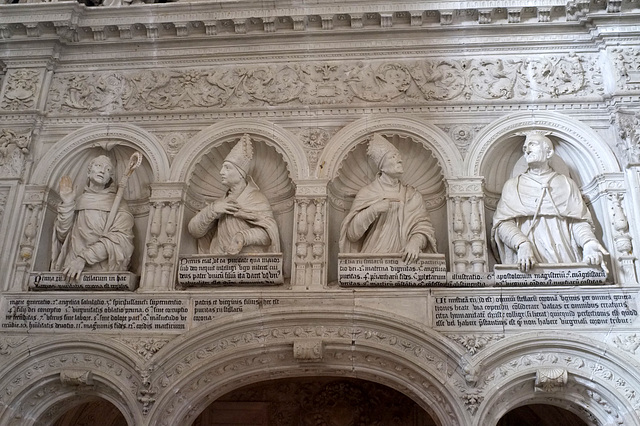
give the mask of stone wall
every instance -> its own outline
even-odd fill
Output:
[[[440,425],[490,425],[516,406],[543,403],[564,407],[591,424],[640,425],[640,355],[637,245],[640,219],[640,50],[638,1],[544,2],[532,8],[505,2],[394,3],[382,2],[259,2],[246,1],[88,6],[74,2],[0,4],[0,271],[0,390],[0,424],[49,424],[74,405],[73,394],[106,400],[118,408],[130,424],[190,424],[213,400],[243,386],[275,379],[322,376],[351,377],[381,383],[409,396]],[[524,135],[533,130],[546,134],[593,219],[595,235],[605,251],[606,272],[597,265],[549,265],[528,275],[499,263],[491,226],[505,182],[520,170]],[[61,178],[70,175],[77,195],[83,193],[90,159],[104,153],[113,161],[116,181],[121,181],[134,151],[143,158],[121,191],[133,218],[133,250],[128,271],[83,274],[78,283],[66,283],[62,273],[50,271]],[[366,148],[375,134],[383,137],[402,154],[403,182],[416,188],[433,226],[437,253],[420,255],[419,267],[407,268],[400,254],[350,258],[341,252],[341,227],[360,189],[377,177]],[[193,217],[228,190],[218,170],[245,134],[253,143],[252,178],[268,201],[279,236],[278,253],[220,256],[201,254],[188,226]]]

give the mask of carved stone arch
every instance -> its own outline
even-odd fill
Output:
[[[348,125],[335,134],[325,147],[319,159],[317,174],[320,178],[331,180],[336,177],[346,156],[366,137],[375,133],[395,133],[410,137],[416,142],[421,144],[427,149],[433,153],[443,171],[443,176],[447,178],[459,175],[464,160],[447,134],[435,126],[413,118],[393,116],[385,116],[383,117],[365,117]]]
[[[265,120],[253,119],[234,119],[222,121],[207,128],[198,133],[192,140],[183,146],[174,159],[171,171],[171,181],[180,182],[185,182],[192,173],[196,164],[203,155],[214,146],[235,137],[239,138],[246,133],[260,136],[279,153],[283,156],[292,179],[295,182],[308,176],[309,168],[305,153],[297,137],[289,131],[275,124]]]
[[[410,397],[430,414],[439,424],[449,426],[470,424],[466,411],[447,383],[452,376],[462,380],[458,366],[462,353],[451,343],[438,338],[438,333],[379,312],[362,312],[332,307],[307,310],[276,309],[268,312],[234,317],[201,327],[172,341],[157,353],[153,360],[157,366],[150,380],[159,389],[156,402],[148,420],[157,425],[189,424],[211,403],[226,393],[244,386],[274,379],[315,376],[328,376],[358,378],[379,383],[397,390]],[[171,389],[182,389],[178,394]]]
[[[65,411],[85,401],[78,399],[80,393],[85,399],[100,398],[105,400],[117,407],[130,425],[143,424],[140,406],[135,396],[142,385],[136,362],[136,353],[122,344],[114,344],[112,340],[92,338],[79,342],[61,338],[41,343],[36,343],[16,357],[14,362],[6,363],[0,371],[0,387],[3,395],[0,413],[0,425],[31,425],[50,424]]]
[[[51,185],[56,183],[56,179],[68,170],[73,169],[72,165],[78,162],[79,157],[85,152],[94,148],[101,148],[112,149],[115,140],[118,144],[134,150],[141,151],[154,182],[163,182],[167,180],[170,167],[168,158],[160,142],[155,136],[143,129],[133,125],[125,124],[96,124],[79,129],[62,138],[40,159],[29,183],[37,185]]]
[[[516,134],[531,130],[546,131],[554,142],[562,141],[562,144],[555,143],[556,152],[569,167],[572,177],[581,186],[588,184],[593,178],[604,173],[620,172],[620,165],[613,151],[606,143],[599,134],[587,125],[571,117],[555,112],[536,112],[534,113],[518,113],[501,118],[483,129],[472,144],[465,159],[464,174],[470,176],[484,176],[486,189],[490,192],[498,193],[517,161],[522,156],[521,148],[524,137]]]
[[[602,425],[617,424],[618,419],[632,426],[640,426],[640,407],[635,394],[640,385],[640,375],[628,373],[638,370],[638,365],[625,355],[612,350],[599,342],[576,334],[565,334],[560,339],[556,333],[525,333],[512,338],[506,338],[488,348],[472,361],[478,380],[478,392],[483,398],[476,416],[476,425],[491,424],[490,419],[498,419],[511,410],[523,405],[540,403],[554,405],[572,411],[592,425],[594,418]],[[558,372],[565,370],[569,381],[556,392],[534,392],[536,372],[542,369],[551,369]]]

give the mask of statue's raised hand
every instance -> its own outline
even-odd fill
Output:
[[[59,182],[59,194],[62,201],[66,204],[72,203],[75,199],[75,188],[73,187],[73,183],[70,176],[62,176]]]

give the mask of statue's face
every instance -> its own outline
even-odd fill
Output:
[[[404,170],[403,168],[401,156],[399,152],[395,151],[396,152],[391,152],[385,155],[382,162],[380,170],[384,173],[392,177],[398,177],[403,174]]]
[[[229,162],[225,161],[222,166],[220,172],[221,178],[221,182],[228,187],[232,187],[237,184],[244,180],[242,175],[236,166]]]
[[[91,163],[89,167],[88,176],[90,183],[92,183],[104,187],[112,179],[113,173],[112,166],[109,160],[99,158]]]
[[[545,141],[539,138],[527,138],[523,145],[523,150],[525,159],[528,164],[545,162],[549,159],[551,150]]]

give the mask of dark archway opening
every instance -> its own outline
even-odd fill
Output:
[[[128,426],[127,420],[117,407],[104,399],[97,398],[94,400],[82,403],[68,410],[57,419],[52,426],[92,426],[96,425],[105,426]]]
[[[541,404],[532,404],[519,407],[512,410],[505,414],[498,422],[496,426],[589,426],[579,416],[565,409],[551,405]]]
[[[286,379],[260,383],[238,389],[223,396],[208,406],[193,423],[192,426],[312,426],[322,425],[343,426],[355,425],[380,426],[435,426],[439,424],[426,412],[411,399],[398,391],[376,383],[354,379],[313,377],[307,378]]]

